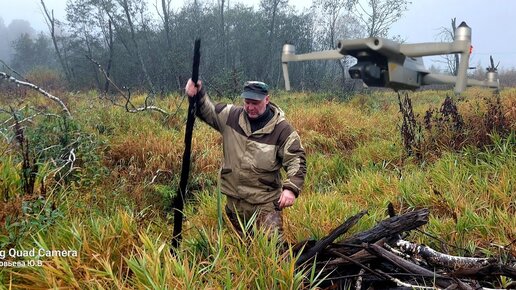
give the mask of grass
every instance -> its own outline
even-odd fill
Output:
[[[44,195],[43,202],[20,193],[24,183],[21,173],[22,157],[12,142],[13,132],[3,127],[0,145],[0,178],[1,210],[0,250],[21,249],[76,250],[78,257],[43,257],[41,266],[18,268],[0,268],[0,289],[36,289],[59,288],[96,289],[305,289],[317,288],[320,275],[307,265],[306,271],[296,271],[294,263],[296,258],[291,251],[284,251],[277,237],[270,238],[264,233],[252,228],[248,239],[241,239],[223,223],[219,203],[224,204],[217,189],[217,176],[222,155],[220,135],[198,120],[194,131],[193,158],[190,185],[192,196],[185,209],[184,242],[174,255],[170,253],[171,221],[170,201],[177,189],[183,146],[185,103],[179,113],[166,119],[158,113],[131,114],[89,93],[66,96],[74,118],[66,134],[70,146],[74,146],[77,158],[67,177],[58,180],[62,171],[55,172],[66,160],[59,150],[46,151],[46,155],[34,153],[40,168],[33,196]],[[463,134],[471,140],[458,149],[432,144],[432,132],[426,132],[426,158],[419,160],[404,150],[399,131],[401,120],[396,94],[388,92],[375,92],[355,96],[348,101],[338,101],[314,94],[282,94],[273,100],[280,105],[299,132],[307,152],[308,171],[305,188],[293,207],[285,210],[284,239],[291,243],[324,236],[347,218],[364,209],[369,212],[346,236],[370,228],[387,216],[386,209],[390,201],[399,213],[422,207],[430,208],[430,222],[421,229],[427,234],[413,231],[409,239],[441,249],[444,244],[450,253],[465,255],[500,255],[500,245],[508,245],[516,239],[516,205],[514,196],[516,180],[516,90],[508,89],[501,92],[501,102],[509,131],[491,132],[486,143],[486,127],[479,126],[488,110],[485,99],[492,97],[488,91],[473,89],[467,91],[457,105],[466,125]],[[62,136],[59,123],[40,115],[34,122],[26,124],[28,141],[51,145]],[[414,111],[421,122],[426,110],[439,107],[447,92],[423,91],[410,94]],[[173,112],[181,98],[176,95],[158,100],[156,104]],[[52,111],[53,105],[38,98],[25,98],[22,104],[29,108],[45,106]],[[8,114],[0,113],[1,121],[9,118]],[[508,247],[514,255],[516,249],[514,243]],[[16,237],[8,238],[11,230],[17,233]],[[134,102],[144,100],[139,95]]]

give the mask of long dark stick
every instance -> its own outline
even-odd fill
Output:
[[[180,179],[179,190],[173,201],[174,218],[174,222],[172,242],[172,249],[176,250],[181,241],[182,237],[183,213],[189,175],[191,159],[191,148],[193,128],[195,120],[196,105],[199,98],[199,94],[194,95],[196,96],[189,98],[189,103],[186,127],[185,132],[185,147],[182,160],[181,176]],[[200,53],[200,39],[195,39],[194,54],[191,80],[197,86],[198,77],[199,75]]]

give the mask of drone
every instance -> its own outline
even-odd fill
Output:
[[[316,60],[340,60],[346,55],[354,56],[358,62],[348,69],[352,79],[362,79],[367,86],[374,87],[388,87],[396,90],[414,90],[424,85],[441,84],[454,84],[454,93],[459,94],[465,90],[467,86],[480,86],[498,89],[500,87],[496,68],[487,69],[486,79],[482,81],[467,78],[467,70],[469,66],[469,60],[472,49],[471,42],[471,28],[463,21],[456,29],[454,42],[434,42],[409,44],[399,43],[385,38],[375,37],[356,39],[346,39],[338,41],[337,49],[300,54],[295,54],[295,46],[291,44],[284,44],[282,52],[282,65],[286,91],[290,91],[290,83],[288,69],[288,62]],[[432,73],[425,67],[422,56],[445,55],[446,54],[460,54],[460,58],[457,76]]]

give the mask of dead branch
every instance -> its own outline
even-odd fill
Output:
[[[357,234],[340,242],[341,245],[351,244],[352,245],[359,245],[363,243],[373,243],[383,238],[392,238],[403,232],[409,231],[417,228],[427,223],[429,213],[428,209],[419,209],[402,215],[391,217],[381,222],[373,228],[371,229]]]
[[[18,76],[24,80],[24,81],[29,82],[31,82],[15,70],[13,69],[2,60],[0,58],[0,63],[2,63],[2,65],[14,74]]]
[[[364,249],[348,257],[354,260],[361,261],[362,263],[374,261],[377,257],[378,256],[371,254],[364,246]],[[348,264],[349,264],[349,260],[341,257],[338,257],[329,261],[327,264],[327,268],[332,268],[336,266],[342,266]],[[375,243],[376,245],[383,246],[385,243],[385,239],[381,239]]]
[[[512,279],[516,279],[516,257],[509,252],[502,255],[504,262],[496,258],[486,258],[460,257],[438,252],[426,246],[413,243],[399,239],[401,233],[416,230],[420,226],[427,223],[429,212],[426,208],[407,213],[385,219],[372,228],[356,234],[339,242],[332,242],[340,235],[348,231],[365,212],[360,213],[346,220],[346,222],[335,229],[327,236],[318,241],[304,241],[295,245],[292,249],[297,256],[304,258],[297,261],[306,261],[317,255],[317,261],[314,265],[315,271],[325,273],[324,280],[319,282],[322,288],[333,286],[342,286],[355,284],[355,288],[382,289],[399,287],[403,288],[420,289],[492,289],[500,284],[500,275]],[[307,268],[301,267],[303,272]],[[391,216],[394,211],[388,212]]]
[[[118,92],[126,101],[125,108],[127,112],[134,113],[151,110],[152,111],[157,111],[161,113],[167,117],[169,113],[163,109],[152,105],[148,105],[149,94],[145,99],[143,107],[138,108],[132,104],[130,100],[131,98],[130,94],[125,94],[123,90],[110,78],[108,74],[98,62],[86,54],[86,58],[96,65],[99,70],[109,82]],[[130,105],[132,109],[129,108]]]
[[[354,225],[358,222],[359,219],[367,213],[367,211],[363,211],[345,221],[342,225],[338,227],[333,231],[329,235],[318,242],[312,247],[307,251],[300,256],[296,262],[297,265],[300,265],[313,257],[337,238],[346,232]]]
[[[495,259],[485,258],[480,258],[464,257],[454,256],[438,252],[429,247],[424,245],[420,245],[402,240],[400,240],[395,243],[402,251],[406,253],[419,255],[423,258],[428,262],[433,265],[441,267],[445,267],[453,270],[479,268],[486,266],[496,261]]]
[[[384,258],[395,265],[404,270],[405,272],[410,273],[417,275],[421,275],[425,277],[430,277],[434,276],[436,284],[440,287],[446,288],[452,284],[448,281],[443,279],[443,277],[433,272],[399,257],[396,255],[388,251],[382,247],[372,244],[369,249],[371,250],[380,257]]]
[[[62,107],[64,112],[66,113],[69,118],[73,118],[70,112],[62,100],[55,96],[47,92],[38,86],[33,84],[29,82],[21,81],[15,78],[4,72],[0,72],[0,77],[1,79],[5,79],[18,85],[25,86],[33,89],[37,91],[46,97],[57,103]]]

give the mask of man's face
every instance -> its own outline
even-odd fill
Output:
[[[262,100],[244,99],[244,109],[248,115],[249,119],[254,119],[258,117],[264,113],[266,109],[267,104],[269,103],[269,96],[267,96]]]

